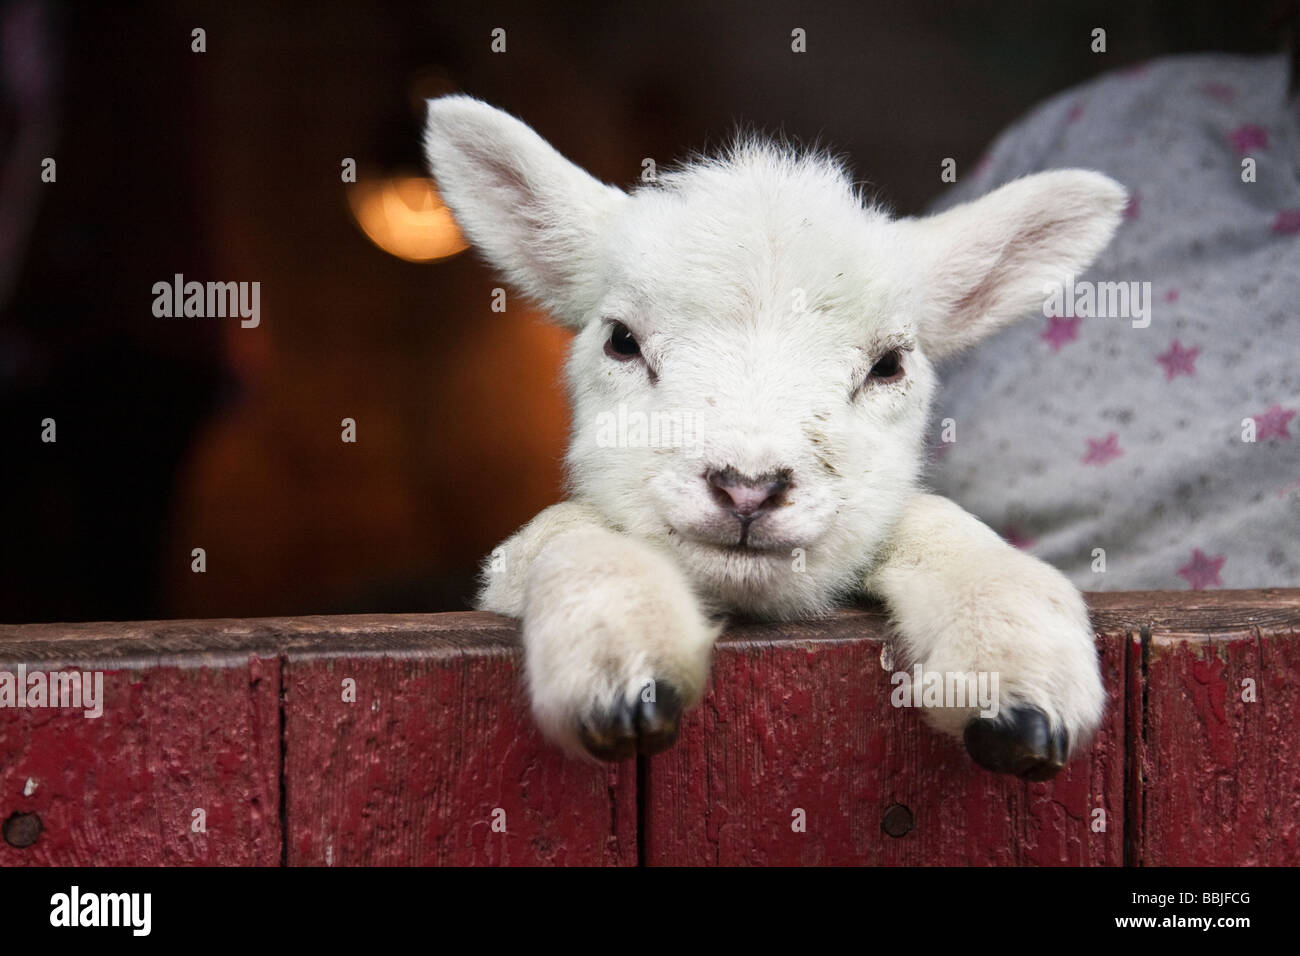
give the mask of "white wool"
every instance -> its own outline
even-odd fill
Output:
[[[576,332],[565,368],[574,421],[567,460],[572,500],[546,510],[510,540],[486,566],[480,607],[521,618],[534,711],[549,736],[576,753],[575,723],[591,711],[654,680],[670,680],[692,704],[705,688],[710,648],[723,614],[789,619],[820,615],[863,591],[883,598],[895,618],[903,651],[928,669],[997,671],[1004,700],[1033,703],[1079,742],[1100,720],[1102,692],[1090,628],[1078,593],[1052,568],[1017,551],[952,503],[923,494],[918,484],[937,360],[1039,307],[1050,283],[1085,268],[1111,237],[1126,198],[1121,187],[1098,173],[1070,169],[1024,177],[981,199],[929,218],[896,220],[864,201],[838,161],[755,138],[743,139],[720,157],[696,159],[629,194],[600,183],[564,159],[522,122],[467,96],[430,100],[425,150],[442,196],[479,252],[511,282]],[[720,504],[705,475],[725,468],[743,476],[789,475],[785,497],[752,524],[742,549],[739,519]],[[692,443],[612,448],[603,437],[620,410],[692,421]],[[645,360],[617,361],[604,350],[615,321],[628,326]],[[875,361],[900,348],[904,375],[896,382],[865,382]],[[970,711],[928,715],[947,732],[960,733]]]

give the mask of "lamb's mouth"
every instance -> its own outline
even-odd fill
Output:
[[[676,541],[713,552],[747,558],[771,558],[784,556],[788,550],[784,545],[757,545],[748,539],[747,534],[735,540],[720,540],[684,533],[670,528],[669,534]]]

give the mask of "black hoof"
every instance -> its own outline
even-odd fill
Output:
[[[993,718],[976,718],[965,727],[964,739],[967,750],[977,764],[993,772],[1011,774],[1028,781],[1043,781],[1053,778],[1063,767],[1068,757],[1069,746],[1068,733],[1063,729],[1051,734],[1047,715],[1036,707],[1023,704]]]
[[[650,694],[648,689],[638,694],[631,703],[620,701],[611,709],[593,713],[579,725],[580,740],[588,752],[599,760],[617,762],[639,755],[649,755],[661,752],[673,744],[678,735],[682,706],[680,695],[667,683],[660,681],[653,684],[653,700],[644,700]]]

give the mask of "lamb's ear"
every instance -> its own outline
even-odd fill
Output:
[[[576,327],[596,304],[600,291],[599,249],[602,232],[613,210],[628,197],[621,190],[604,185],[567,160],[521,121],[472,97],[458,95],[429,100],[424,145],[428,164],[442,197],[470,242],[511,284],[549,310],[558,322]]]
[[[1040,309],[1049,297],[1049,287],[1085,270],[1110,240],[1120,220],[1126,200],[1124,187],[1100,173],[1082,170],[1060,170],[1035,174],[1015,180],[980,198],[926,218],[898,220],[911,284],[921,345],[930,357],[941,357],[964,348],[1001,327]]]

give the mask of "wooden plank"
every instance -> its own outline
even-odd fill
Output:
[[[652,865],[977,864],[1120,865],[1123,860],[1124,654],[1127,634],[1113,630],[1099,637],[1104,679],[1112,697],[1104,724],[1093,744],[1050,783],[1028,783],[988,773],[973,764],[961,745],[928,729],[915,711],[890,706],[890,670],[881,665],[888,627],[879,611],[854,609],[817,624],[753,627],[723,638],[716,652],[712,685],[701,707],[686,717],[677,746],[649,761],[644,836],[647,862]],[[1095,809],[1105,810],[1104,831],[1093,830]],[[805,833],[794,830],[799,810],[807,823]]]
[[[533,730],[520,685],[516,624],[485,613],[0,626],[0,669],[103,669],[104,717],[57,709],[0,709],[0,865],[210,863],[635,863],[638,840],[635,767],[591,767],[564,759]],[[1300,590],[1232,592],[1139,592],[1088,596],[1113,704],[1093,749],[1050,783],[1027,784],[979,771],[958,744],[928,731],[914,711],[890,708],[888,675],[880,662],[889,630],[879,609],[848,609],[824,622],[735,628],[718,646],[711,693],[687,719],[678,746],[644,765],[646,863],[1300,863],[1300,681]],[[1255,679],[1258,702],[1240,700],[1241,680]],[[189,828],[194,808],[206,810],[206,834]],[[356,703],[343,702],[343,678],[356,680]],[[287,842],[281,840],[281,784],[286,788]],[[1097,808],[1107,811],[1105,832],[1091,829]],[[805,813],[806,833],[791,829],[795,809]],[[497,809],[504,811],[505,833],[491,827]]]
[[[1085,595],[1095,626],[1099,629],[1115,629],[1169,631],[1192,634],[1201,633],[1219,634],[1250,627],[1290,629],[1300,620],[1300,589],[1269,588],[1234,590],[1097,592]]]
[[[1142,702],[1144,734],[1134,742],[1132,759],[1142,775],[1142,819],[1133,862],[1140,865],[1300,865],[1300,648],[1300,616],[1278,601],[1212,616],[1163,621],[1152,628],[1144,664],[1145,695]],[[1254,700],[1249,699],[1246,681],[1253,682]]]
[[[428,634],[417,656],[290,650],[286,667],[286,778],[289,863],[313,865],[631,865],[637,862],[636,764],[609,767],[572,761],[545,742],[534,728],[520,684],[515,626],[504,619],[481,615],[495,630],[483,629],[473,650],[439,641],[438,634]],[[354,681],[354,703],[344,700],[345,681]]]
[[[439,647],[466,649],[515,646],[518,640],[512,628],[503,629],[501,617],[471,611],[435,614],[367,614],[238,619],[175,620],[136,622],[0,625],[0,659],[57,660],[74,658],[129,662],[133,667],[167,663],[208,664],[255,655],[272,656],[290,650],[332,652],[350,648],[366,653],[418,654],[426,639],[434,639]]]
[[[133,680],[168,703],[155,705],[167,722],[160,726],[120,706],[121,688],[109,681],[109,714],[129,721],[99,735],[63,716],[42,736],[25,739],[22,722],[38,712],[0,712],[0,751],[8,794],[14,794],[13,782],[41,754],[84,786],[79,798],[113,807],[163,805],[155,778],[141,779],[134,752],[147,744],[164,748],[168,757],[147,759],[231,799],[241,790],[228,774],[229,752],[215,765],[205,750],[213,735],[203,715],[218,719],[240,752],[261,738],[277,745],[262,773],[276,842],[268,848],[250,835],[246,845],[259,862],[279,862],[280,708],[281,660],[286,695],[284,735],[294,748],[283,766],[292,862],[444,862],[630,864],[637,862],[635,765],[611,768],[571,762],[540,738],[531,723],[519,684],[517,626],[489,614],[458,613],[434,615],[380,615],[0,627],[0,662],[43,664],[92,659],[112,668],[132,668]],[[80,857],[52,856],[51,820],[43,813],[38,852],[0,854],[0,862],[179,862],[194,858],[163,844],[156,852],[124,843],[122,857],[89,849]],[[235,718],[248,677],[230,678],[255,655],[270,655],[275,675],[264,682],[266,723],[255,731]],[[59,754],[89,733],[101,760],[82,781]],[[366,712],[341,702],[339,667],[355,677]],[[42,810],[39,802],[19,800],[5,814]],[[504,810],[506,833],[492,832],[492,811]],[[93,812],[78,825],[107,828]],[[245,862],[210,854],[196,862]],[[36,824],[20,816],[14,834]],[[156,832],[154,817],[145,817],[140,827]],[[207,687],[203,697],[184,680]],[[183,686],[168,697],[169,680]],[[138,745],[131,735],[153,733]]]
[[[254,657],[210,666],[125,666],[103,671],[103,716],[86,718],[84,709],[33,708],[0,710],[0,866],[45,865],[274,865],[280,862],[279,787],[279,661]],[[30,668],[93,669],[105,661],[17,659],[0,643],[0,670],[15,673],[20,662]],[[203,810],[202,832],[196,832],[194,810]]]
[[[1128,634],[1125,649],[1125,690],[1124,705],[1126,714],[1124,857],[1126,867],[1138,865],[1142,854],[1144,815],[1143,789],[1146,784],[1140,755],[1144,732],[1145,688],[1144,667],[1146,648],[1146,627],[1139,632]]]

